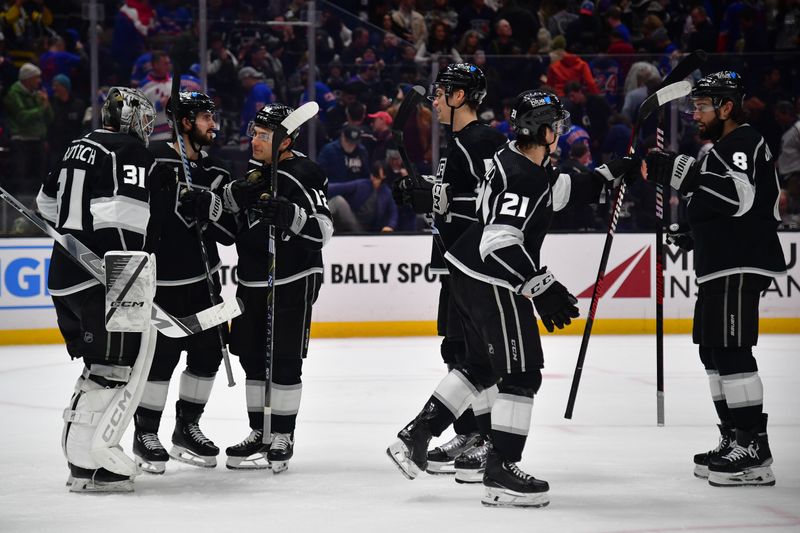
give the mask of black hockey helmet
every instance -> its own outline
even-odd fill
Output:
[[[210,96],[205,93],[196,91],[181,91],[179,94],[179,101],[177,107],[177,116],[181,119],[185,118],[189,119],[190,123],[194,124],[197,114],[201,112],[208,112],[212,114],[216,114],[216,106]],[[166,105],[165,112],[169,121],[172,123],[174,114],[172,98],[170,98]]]
[[[285,118],[289,116],[294,110],[292,107],[281,104],[267,104],[257,113],[255,117],[248,125],[247,134],[252,137],[254,134],[254,127],[259,126],[270,130],[275,131]],[[292,140],[296,139],[299,133],[299,127],[290,136]]]
[[[487,93],[487,83],[484,73],[476,66],[469,63],[454,63],[448,65],[438,73],[431,93],[435,92],[435,87],[442,87],[447,96],[451,95],[455,89],[462,89],[465,91],[466,101],[474,103],[476,106],[481,104]]]
[[[122,87],[111,87],[101,109],[102,124],[116,131],[135,136],[147,145],[154,126],[156,114],[155,108],[146,96],[138,89]]]
[[[737,72],[731,71],[719,71],[706,76],[697,81],[691,92],[691,98],[702,98],[706,97],[711,98],[714,105],[719,106],[723,104],[725,100],[731,100],[736,107],[741,107],[744,94],[744,88],[742,78]]]
[[[556,95],[544,91],[530,90],[522,93],[518,96],[512,108],[510,119],[512,129],[516,134],[532,137],[540,144],[544,144],[544,139],[541,133],[542,126],[549,126],[557,136],[561,135],[567,132],[570,126],[569,113]]]

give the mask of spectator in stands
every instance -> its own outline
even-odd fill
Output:
[[[621,158],[627,155],[627,149],[630,139],[632,131],[631,124],[626,117],[621,114],[617,113],[611,116],[608,121],[609,128],[607,133],[601,144],[601,163],[606,163],[611,160]]]
[[[244,89],[246,95],[241,115],[240,132],[240,140],[247,141],[246,131],[249,123],[264,106],[269,103],[274,103],[274,97],[272,92],[268,86],[264,82],[264,74],[251,67],[243,67],[238,74],[239,81]]]
[[[270,54],[266,45],[257,44],[252,47],[249,56],[245,62],[245,66],[250,66],[264,75],[263,80],[272,92],[278,102],[287,102],[287,82],[283,65],[279,59]]]
[[[13,0],[4,4],[3,9],[0,13],[0,23],[5,31],[9,55],[17,66],[21,66],[24,62],[35,62],[37,53],[33,50],[38,49],[38,41],[52,34],[51,27],[54,21],[53,12],[45,5],[43,0],[28,2],[21,0]]]
[[[560,35],[566,35],[566,31],[569,24],[578,19],[578,15],[569,11],[568,8],[568,0],[556,0],[552,3],[555,5],[556,12],[551,16],[547,22],[547,27],[553,39]]]
[[[657,68],[653,64],[646,61],[637,61],[631,66],[625,79],[624,88],[624,92],[626,95],[635,89],[642,86],[648,77],[657,78],[660,82],[661,76]],[[649,73],[649,76],[643,76],[642,71]]]
[[[678,51],[677,47],[671,40],[666,29],[662,27],[654,31],[651,36],[651,40],[654,46],[653,51],[660,54],[658,65],[659,71],[662,76],[666,76],[672,69],[672,63],[675,55]]]
[[[551,58],[552,62],[547,71],[547,84],[554,89],[557,95],[564,96],[564,87],[566,83],[573,80],[581,83],[589,94],[599,94],[599,89],[596,84],[591,73],[591,70],[587,62],[577,56],[565,51],[566,41],[564,37],[560,35],[553,39]]]
[[[610,106],[603,96],[592,94],[587,94],[580,82],[570,82],[565,85],[565,92],[568,102],[566,106],[572,122],[581,126],[588,131],[593,142],[590,147],[594,158],[599,161],[601,144],[608,130],[608,121],[612,113]]]
[[[622,22],[622,13],[619,7],[613,5],[606,13],[605,18],[608,25],[613,32],[615,29],[618,35],[621,40],[627,43],[631,43],[631,37],[629,28]]]
[[[578,125],[573,123],[568,130],[566,134],[560,136],[557,143],[558,151],[560,155],[559,160],[562,162],[568,158],[572,148],[576,144],[585,144],[588,148],[591,144],[591,138],[588,132],[583,128]]]
[[[4,99],[6,125],[10,139],[13,156],[12,161],[11,176],[8,181],[12,192],[34,195],[42,183],[46,170],[45,143],[48,125],[53,121],[53,111],[46,91],[41,89],[41,69],[30,63],[24,63],[19,71],[18,80],[9,89]]]
[[[63,38],[59,36],[55,36],[50,39],[50,45],[47,51],[40,56],[39,65],[42,71],[42,78],[43,86],[52,96],[51,86],[51,82],[55,76],[61,74],[69,76],[74,76],[79,74],[79,69],[88,58],[83,50],[83,46],[79,43],[80,55],[67,52],[65,42]]]
[[[170,56],[164,51],[153,51],[152,55],[150,72],[140,83],[140,88],[154,106],[157,112],[153,132],[150,137],[151,141],[171,139],[172,135],[171,129],[166,116],[166,104],[171,95],[172,73],[172,64]]]
[[[637,71],[638,80],[639,86],[626,94],[622,109],[622,114],[632,123],[636,122],[638,115],[638,111],[641,104],[648,96],[654,92],[660,83],[660,77],[649,70],[642,69]],[[635,73],[632,68],[631,73]]]
[[[72,95],[72,84],[70,78],[63,74],[57,74],[52,81],[52,87],[53,97],[51,102],[54,116],[52,124],[48,131],[49,153],[49,170],[55,169],[55,164],[62,156],[68,145],[75,139],[81,136],[83,118],[87,106],[83,100]]]
[[[565,36],[567,40],[569,50],[574,53],[579,54],[594,54],[598,52],[602,30],[600,20],[596,15],[594,2],[590,0],[586,0],[580,3],[580,6],[578,19],[572,22],[567,26]]]
[[[615,58],[619,64],[619,70],[618,83],[626,78],[633,62],[631,55],[635,54],[635,49],[631,43],[625,41],[616,28],[609,33],[609,45],[605,53]]]
[[[158,34],[175,37],[183,33],[189,32],[193,24],[193,19],[191,10],[186,6],[186,2],[179,0],[163,0],[156,5],[156,12],[158,20],[157,27]]]
[[[449,62],[462,62],[461,57],[453,45],[449,28],[443,21],[434,21],[431,26],[430,33],[427,41],[418,47],[415,58],[417,62],[429,66],[432,57],[449,56]]]
[[[692,51],[700,49],[710,52],[715,51],[718,37],[717,29],[709,19],[705,7],[699,6],[692,8],[690,16],[692,31],[687,35],[686,48],[687,51]]]
[[[495,11],[486,6],[485,0],[469,0],[460,12],[457,32],[462,34],[469,30],[476,30],[479,34],[481,41],[488,39],[491,31],[491,23],[495,16]]]
[[[458,26],[458,14],[449,4],[449,0],[433,0],[433,4],[429,10],[425,13],[424,17],[429,34],[433,32],[433,23],[437,21],[441,21],[447,26],[449,35],[453,35],[456,31]]]
[[[212,33],[209,39],[209,47],[207,59],[207,72],[209,85],[215,89],[221,100],[223,112],[240,108],[239,95],[240,91],[237,76],[239,68],[238,60],[234,52],[228,49],[220,33]]]
[[[146,39],[151,31],[155,31],[157,20],[156,12],[150,6],[149,0],[125,0],[115,18],[112,46],[112,56],[116,64],[116,70],[119,79],[124,80],[128,78],[134,61],[146,51]]]
[[[392,197],[391,189],[385,182],[385,172],[383,161],[375,161],[371,166],[371,171],[368,178],[360,179],[337,183],[330,183],[328,189],[328,201],[334,224],[335,231],[339,233],[352,232],[391,232],[396,230],[398,221],[398,209]]]
[[[336,106],[336,97],[331,88],[320,80],[320,75],[318,67],[314,67],[316,76],[315,87],[315,100],[319,106],[319,111],[318,116],[324,122],[326,122],[327,114],[330,111]],[[309,97],[307,87],[308,83],[309,65],[304,65],[300,70],[300,81],[303,91],[300,97],[299,104],[302,105],[309,101]]]
[[[365,148],[360,142],[361,129],[352,125],[348,125],[343,128],[338,139],[330,142],[322,148],[317,157],[317,162],[323,169],[331,184],[359,179],[365,179],[369,177],[369,157]]]
[[[394,25],[399,28],[401,32],[400,37],[412,43],[417,47],[422,46],[426,40],[428,35],[427,29],[423,15],[414,9],[416,0],[399,0],[398,5],[398,9],[392,11],[390,16]]]
[[[354,73],[358,57],[361,58],[364,52],[369,45],[369,33],[365,28],[357,27],[353,29],[351,42],[341,53],[341,61],[346,72]]]
[[[529,50],[538,32],[542,27],[536,15],[533,3],[526,0],[504,0],[500,5],[496,14],[496,20],[504,19],[509,21],[513,33],[514,39],[519,45],[523,53]]]
[[[784,180],[791,174],[800,173],[800,121],[791,102],[787,101],[780,101],[775,105],[774,114],[775,121],[783,132],[781,139],[779,154],[777,160],[777,168],[779,173]]]
[[[386,161],[386,152],[392,143],[391,126],[393,122],[392,116],[387,111],[379,111],[368,115],[368,118],[371,119],[371,129],[374,140],[374,145],[369,153],[371,161]]]
[[[457,50],[464,61],[471,61],[472,58],[477,51],[482,49],[481,44],[481,38],[480,33],[476,30],[467,30],[461,37]]]
[[[0,30],[0,98],[4,95],[10,86],[18,80],[18,70],[11,59],[6,52],[5,47],[6,42],[4,34]]]

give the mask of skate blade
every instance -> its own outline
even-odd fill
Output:
[[[708,479],[709,475],[709,470],[707,465],[695,465],[693,475],[700,479]]]
[[[505,489],[491,487],[487,487],[481,501],[484,506],[493,507],[530,507],[535,508],[544,507],[550,504],[548,492],[534,493],[521,493]]]
[[[228,456],[226,463],[226,468],[233,470],[257,470],[270,469],[271,465],[266,456],[266,453],[259,453],[246,457],[242,457]]]
[[[729,473],[709,471],[708,481],[711,486],[720,487],[747,486],[774,486],[776,482],[774,475],[770,466],[765,466],[747,469],[741,472]]]
[[[134,491],[133,480],[130,479],[112,482],[100,482],[85,478],[74,478],[69,490],[74,493],[131,493]]]
[[[455,475],[454,461],[444,462],[431,461],[429,460],[427,465],[426,472],[431,475]]]
[[[166,461],[147,461],[140,457],[136,456],[136,464],[138,468],[142,471],[146,473],[158,475],[165,473],[165,467]]]
[[[415,464],[411,460],[406,447],[402,442],[398,440],[386,449],[387,454],[400,471],[407,479],[412,480],[416,478],[422,470]]]
[[[271,461],[271,467],[273,474],[279,474],[288,470],[289,462],[288,460],[286,461]]]
[[[482,483],[485,467],[477,470],[471,469],[455,469],[455,481],[460,484],[473,484]]]
[[[215,468],[217,464],[216,457],[212,456],[202,456],[195,454],[186,448],[178,445],[173,445],[172,449],[168,452],[170,457],[180,462],[194,466],[206,468]]]

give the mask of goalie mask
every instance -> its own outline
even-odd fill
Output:
[[[446,96],[451,96],[456,89],[463,89],[465,93],[465,102],[473,103],[475,107],[481,104],[487,93],[487,81],[482,71],[474,65],[469,63],[455,63],[450,64],[438,73],[432,88],[431,93],[435,93],[436,87],[441,87],[444,91]]]
[[[267,104],[258,112],[253,120],[248,124],[247,135],[251,137],[255,136],[255,127],[257,126],[274,131],[280,126],[284,119],[290,115],[295,110],[292,107],[281,104]],[[294,142],[299,134],[299,128],[291,133],[290,137]]]
[[[117,131],[135,136],[147,145],[149,141],[149,137],[153,130],[156,115],[156,111],[152,104],[140,90],[122,87],[111,87],[102,108],[102,124]]]
[[[516,135],[531,137],[536,144],[545,145],[545,133],[542,128],[546,126],[553,130],[557,137],[567,132],[571,126],[569,112],[565,110],[563,105],[557,96],[548,92],[531,90],[521,93],[517,98],[512,108],[510,119],[511,126]]]

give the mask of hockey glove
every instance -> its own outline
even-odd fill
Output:
[[[255,204],[254,208],[260,212],[262,220],[268,224],[287,231],[295,235],[301,231],[308,217],[306,210],[282,197],[270,198],[266,196]]]
[[[259,199],[262,193],[266,191],[268,187],[268,183],[261,170],[252,170],[244,179],[236,180],[224,186],[222,195],[225,209],[235,213],[242,209],[247,208],[255,204]]]
[[[520,291],[523,295],[532,299],[541,320],[548,332],[553,332],[555,328],[561,329],[571,323],[571,319],[579,317],[579,311],[576,305],[577,300],[563,285],[556,281],[554,277],[549,271],[543,269],[538,272],[525,283]]]
[[[420,214],[436,213],[442,215],[448,212],[452,195],[448,184],[436,183],[435,177],[430,175],[423,175],[417,180],[407,177],[397,181],[393,194],[398,205],[411,205],[415,213]],[[398,196],[401,200],[397,202]]]
[[[670,186],[684,195],[692,193],[698,188],[699,169],[694,158],[684,155],[671,152],[652,151],[647,154],[646,159],[648,179],[659,182],[666,186]]]
[[[197,220],[202,223],[205,222],[214,222],[218,221],[222,213],[223,207],[222,200],[219,196],[208,190],[196,188],[191,189],[185,188],[180,193],[177,209],[182,216],[188,220]]]
[[[689,227],[676,224],[671,224],[668,229],[666,236],[666,242],[679,248],[685,251],[691,251],[694,247],[694,240]]]
[[[623,180],[629,186],[635,181],[641,177],[640,167],[642,161],[637,158],[629,156],[613,160],[596,168],[594,172],[596,176],[602,178],[607,186],[613,188],[618,188]]]

